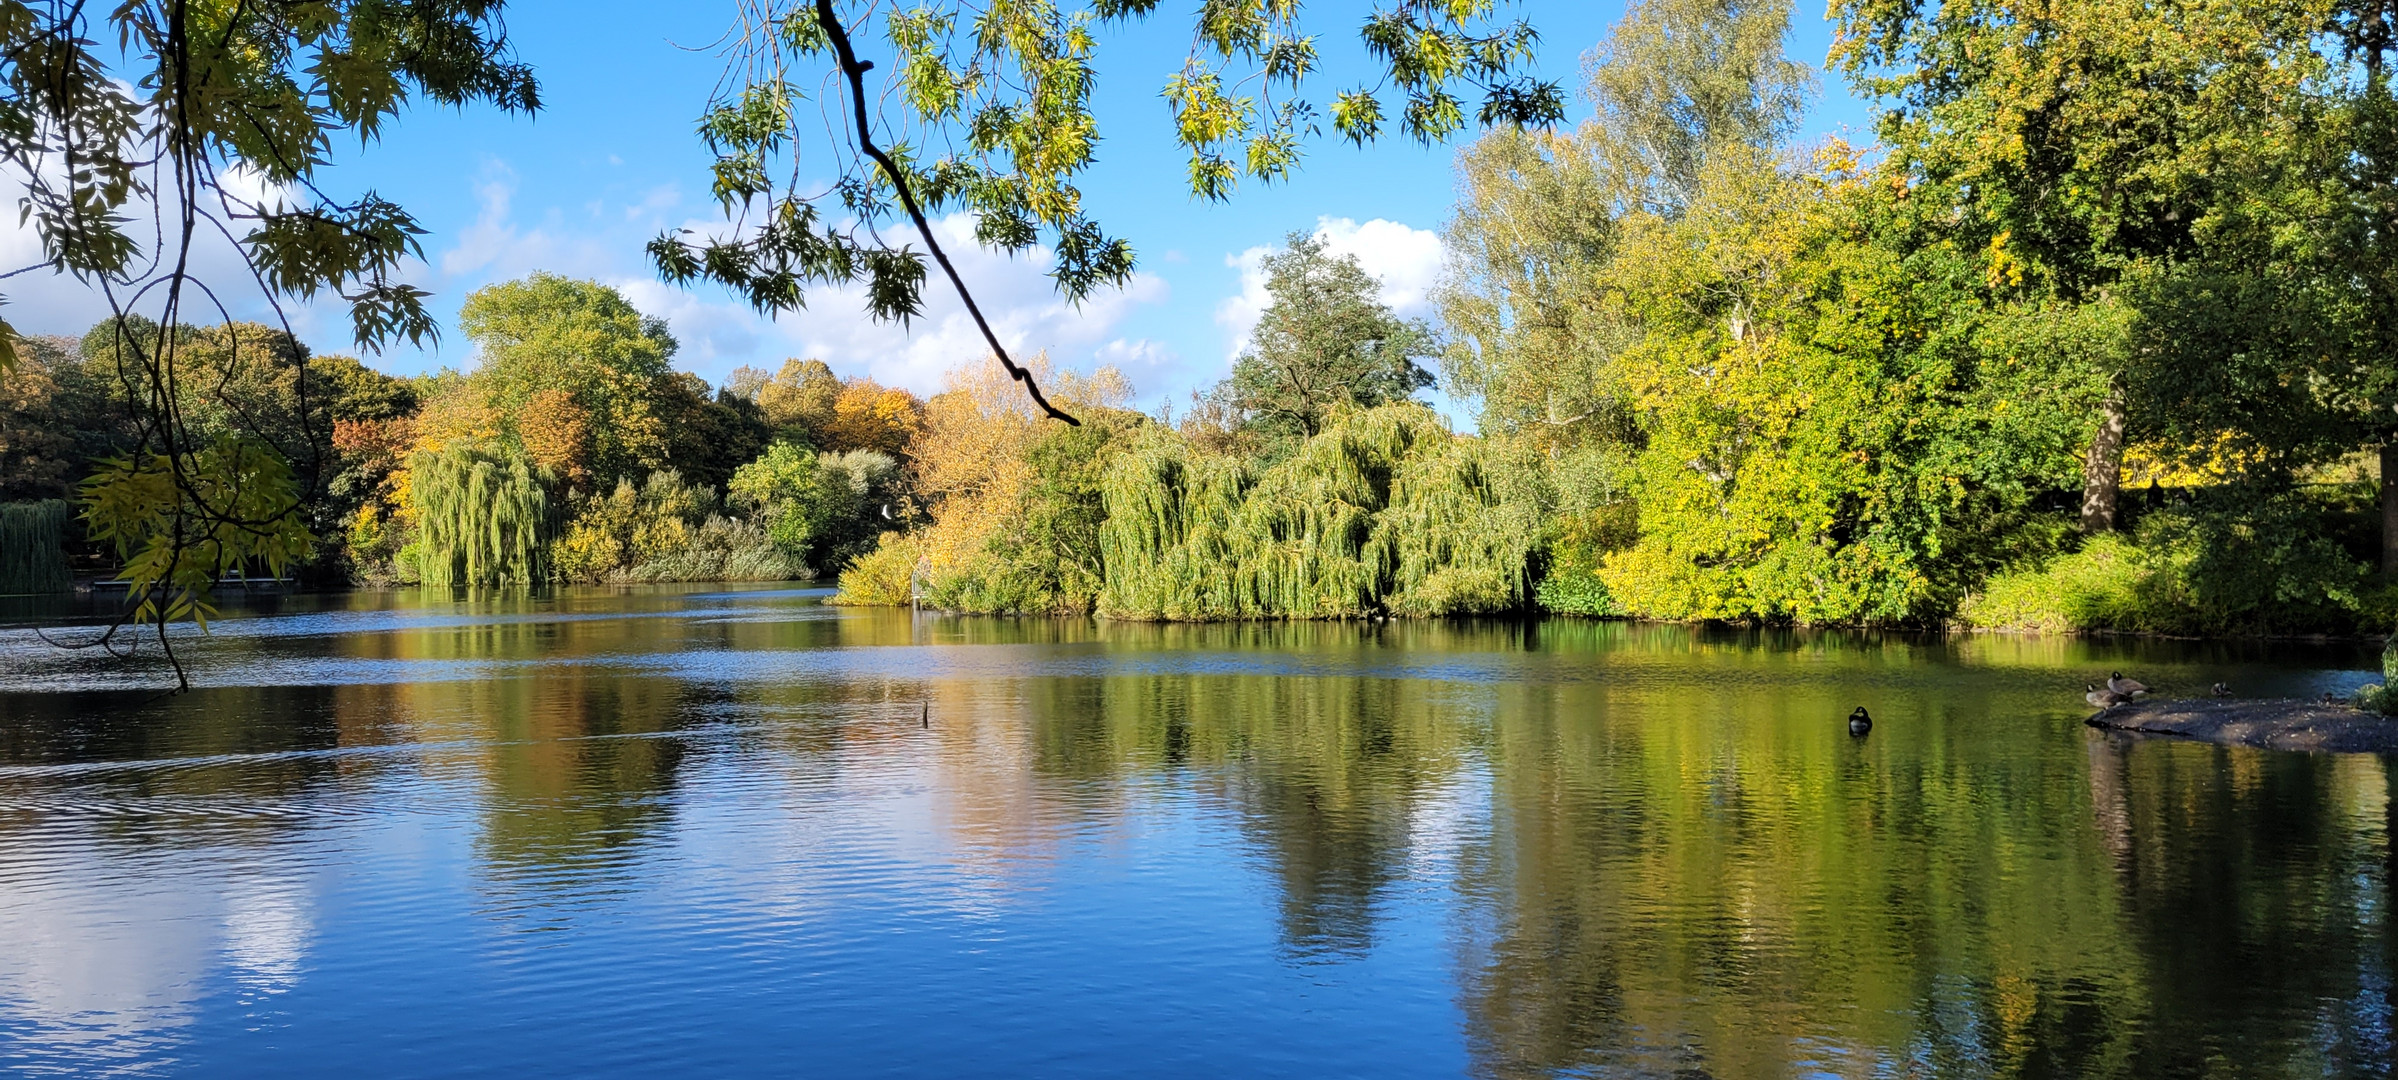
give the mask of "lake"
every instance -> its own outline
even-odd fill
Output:
[[[826,1076],[2384,1076],[2393,1070],[2393,767],[2377,757],[2288,754],[2108,736],[2083,727],[2082,686],[2119,667],[2167,690],[2313,695],[2377,678],[2366,646],[1713,630],[1587,621],[1176,626],[954,617],[823,606],[824,590],[658,586],[526,597],[364,592],[268,600],[179,641],[198,690],[168,698],[155,644],[124,661],[0,629],[0,1070],[26,1075],[301,1076],[821,1075]],[[1876,726],[1851,739],[1843,718],[1862,703]]]

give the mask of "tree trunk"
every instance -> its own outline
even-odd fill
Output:
[[[2113,531],[2116,526],[2124,436],[2127,422],[2123,390],[2117,385],[2110,392],[2102,408],[2101,422],[2087,454],[2084,472],[2085,484],[2080,523],[2081,530],[2086,534]]]
[[[2382,570],[2389,578],[2398,579],[2398,441],[2383,445],[2380,451],[2380,485],[2382,528]]]

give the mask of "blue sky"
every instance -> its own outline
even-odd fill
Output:
[[[448,325],[472,289],[540,269],[606,281],[670,322],[683,345],[677,365],[716,381],[742,363],[774,368],[787,356],[818,356],[836,368],[931,393],[948,367],[978,361],[982,350],[937,277],[928,288],[929,314],[909,331],[868,321],[849,294],[819,291],[807,311],[769,321],[714,289],[680,290],[654,281],[639,248],[661,229],[714,222],[704,151],[691,129],[722,67],[711,46],[731,20],[731,5],[519,0],[508,9],[513,44],[541,76],[545,108],[533,118],[429,107],[407,114],[380,142],[348,156],[328,179],[334,192],[373,189],[411,208],[428,228],[425,265],[413,276]],[[1114,362],[1130,375],[1143,409],[1220,379],[1259,300],[1254,257],[1291,230],[1321,230],[1385,280],[1388,297],[1411,314],[1431,315],[1421,298],[1438,268],[1437,236],[1453,198],[1453,144],[1426,148],[1398,138],[1361,150],[1327,137],[1312,144],[1302,172],[1290,183],[1246,186],[1227,203],[1191,199],[1159,89],[1191,40],[1186,5],[1167,4],[1146,25],[1102,29],[1098,110],[1104,143],[1082,186],[1094,214],[1141,253],[1141,277],[1075,310],[1060,304],[1037,262],[981,253],[964,260],[970,283],[1018,351],[1044,350],[1071,367]],[[1530,1],[1519,8],[1543,33],[1538,72],[1579,90],[1581,56],[1604,37],[1622,5]],[[102,308],[70,282],[28,280],[8,281],[9,316],[26,333],[73,333],[91,324]],[[1324,50],[1325,67],[1309,88],[1319,100],[1365,74],[1353,29],[1369,5],[1315,1],[1305,13]],[[1806,130],[1863,140],[1869,113],[1835,76],[1824,78]],[[398,374],[473,363],[471,344],[450,327],[437,348],[396,350],[368,361]],[[340,313],[322,307],[293,313],[303,337],[323,352],[349,349]],[[1831,37],[1821,10],[1795,12],[1790,54],[1820,65]],[[18,256],[30,237],[0,237],[0,255]]]

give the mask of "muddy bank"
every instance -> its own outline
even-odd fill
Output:
[[[2288,699],[2196,699],[2192,700],[2150,700],[2109,710],[2090,717],[2086,722],[2094,727],[2281,750],[2332,752],[2398,753],[2398,718],[2359,711],[2346,705]]]

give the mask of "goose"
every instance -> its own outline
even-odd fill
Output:
[[[2086,684],[2085,700],[2091,705],[2103,711],[2128,703],[2131,699],[2128,695],[2109,689],[2102,689],[2092,684]]]
[[[2221,682],[2217,682],[2212,685],[2211,692],[2212,696],[2219,698],[2227,698],[2232,696],[2231,688],[2225,683]]]
[[[1867,711],[1863,706],[1859,706],[1848,717],[1848,731],[1853,736],[1863,736],[1870,732],[1872,725],[1872,721]]]
[[[2108,690],[2128,698],[2148,692],[2150,688],[2143,683],[2124,677],[2120,671],[2111,672],[2106,684]]]

